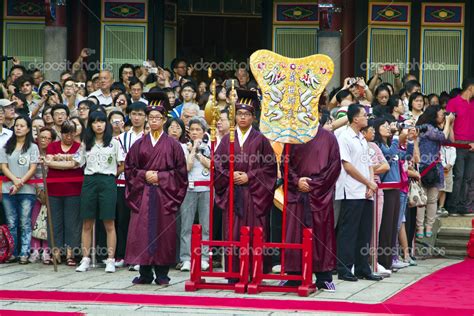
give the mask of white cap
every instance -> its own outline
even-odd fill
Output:
[[[2,107],[2,108],[7,106],[14,105],[17,103],[12,101],[11,101],[7,99],[0,99],[0,107]]]

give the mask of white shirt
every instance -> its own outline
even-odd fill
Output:
[[[353,129],[349,127],[341,133],[338,142],[340,151],[341,161],[345,161],[351,163],[365,178],[370,179],[370,167],[371,165],[369,153],[369,146],[362,133],[356,134]],[[367,186],[348,175],[344,168],[341,168],[341,172],[336,185],[336,200],[341,200],[346,199],[350,200],[359,199],[366,199],[365,195],[366,195]]]
[[[0,148],[3,148],[12,135],[13,133],[12,131],[4,127],[2,127],[0,134]]]
[[[144,135],[144,131],[138,132],[140,133],[134,133],[133,128],[126,132],[125,132],[120,135],[116,138],[119,142],[125,158],[133,144]],[[119,176],[118,179],[123,180],[125,180],[125,175],[123,171]],[[126,186],[122,184],[117,184],[117,186],[122,187]]]
[[[106,105],[110,105],[114,102],[113,101],[111,94],[109,93],[108,97],[104,95],[101,89],[98,89],[90,94],[89,96],[94,96],[98,98],[100,104]]]
[[[80,158],[80,165],[82,166],[86,164],[84,171],[84,175],[102,174],[115,176],[117,172],[117,167],[119,163],[125,161],[125,156],[118,141],[113,137],[108,147],[103,147],[103,145],[95,144],[92,147],[90,151],[86,151],[84,145],[82,149],[83,153]]]
[[[457,156],[456,152],[456,148],[448,146],[441,146],[440,153],[442,166],[445,167],[449,164],[449,165],[454,166],[456,159]]]
[[[241,148],[243,147],[245,142],[250,134],[250,133],[252,129],[252,125],[246,132],[244,136],[243,134],[239,127],[237,125],[237,130],[238,140]]]
[[[155,139],[153,136],[152,132],[150,132],[150,137],[152,144],[153,147],[157,144],[163,133],[163,130],[158,137],[158,138]]]

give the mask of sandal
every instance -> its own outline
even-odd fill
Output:
[[[76,265],[76,260],[75,262],[74,258],[67,258],[66,261],[66,265],[68,266],[75,267]]]
[[[46,265],[52,265],[53,263],[53,261],[49,258],[45,258],[47,259],[43,259],[43,264]]]

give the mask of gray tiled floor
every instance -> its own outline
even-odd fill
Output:
[[[195,292],[184,292],[184,283],[190,275],[173,270],[169,273],[172,280],[170,287],[159,287],[155,285],[132,285],[131,281],[138,272],[130,272],[125,269],[119,269],[113,274],[107,274],[101,269],[97,269],[84,273],[76,273],[73,268],[62,265],[58,267],[58,273],[53,272],[53,266],[45,266],[41,264],[31,264],[23,266],[16,264],[6,264],[0,265],[0,290],[33,290],[95,292],[112,293],[185,295],[197,297],[202,296],[231,297],[295,300],[332,300],[373,304],[382,302],[418,280],[442,268],[458,262],[457,260],[441,259],[430,259],[418,262],[418,266],[403,269],[380,282],[361,281],[355,282],[346,282],[335,279],[337,293],[316,292],[308,298],[300,297],[292,293],[261,293],[257,295],[241,295],[230,291],[210,290],[203,290]],[[185,314],[204,315],[215,314],[238,315],[267,315],[278,316],[286,313],[275,311],[252,311],[246,310],[190,308],[129,305],[52,303],[18,302],[4,301],[0,300],[0,309],[26,310],[79,311],[94,315],[150,315],[155,314],[159,311],[162,315],[178,315]],[[298,315],[309,315],[313,313],[298,313]],[[332,312],[325,315],[337,315]]]

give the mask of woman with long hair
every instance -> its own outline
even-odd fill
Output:
[[[417,126],[420,130],[419,143],[420,157],[419,170],[422,175],[421,179],[422,185],[427,195],[427,206],[417,208],[417,214],[416,223],[417,229],[416,238],[432,237],[432,228],[435,220],[439,190],[444,186],[444,173],[440,158],[440,152],[441,146],[449,140],[454,141],[454,134],[452,130],[455,117],[452,113],[446,116],[444,111],[440,105],[434,105],[427,108],[423,115],[418,119]],[[444,128],[439,127],[444,125]]]
[[[8,227],[13,237],[15,246],[12,257],[8,261],[15,261],[18,254],[17,244],[20,246],[20,264],[27,264],[29,255],[32,229],[31,220],[31,214],[36,197],[36,191],[34,185],[25,183],[34,176],[39,160],[39,152],[38,147],[33,141],[31,119],[20,116],[15,119],[14,124],[14,132],[12,136],[0,151],[0,161],[2,172],[10,181],[3,183],[2,188],[3,198],[2,200]],[[17,238],[21,232],[20,239]]]
[[[381,183],[389,183],[396,184],[401,183],[400,160],[410,160],[413,155],[414,147],[414,138],[417,131],[413,128],[409,130],[405,129],[399,131],[396,123],[390,125],[388,120],[384,119],[377,119],[374,124],[375,134],[375,142],[380,148],[390,166],[390,170],[381,177]],[[390,189],[384,189],[384,201],[381,225],[379,235],[379,246],[381,253],[378,258],[379,263],[386,269],[406,267],[407,265],[397,260],[392,260],[395,254],[393,250],[396,244],[398,233],[398,224],[401,210],[404,214],[405,208],[400,208],[407,203],[407,194],[401,193],[400,189],[392,188]],[[408,143],[407,150],[402,150],[399,146],[399,140],[400,134],[408,137]]]
[[[117,193],[117,186],[115,180],[118,171],[118,167],[124,160],[124,154],[121,149],[119,142],[112,137],[112,128],[105,113],[101,111],[93,111],[90,113],[84,140],[84,150],[81,157],[81,166],[85,165],[84,172],[84,180],[81,191],[80,210],[81,218],[83,219],[82,234],[82,245],[83,257],[79,267],[75,270],[78,272],[84,272],[89,270],[91,260],[89,256],[91,244],[92,230],[97,215],[103,222],[105,227],[107,238],[107,252],[108,256],[105,271],[110,273],[115,272],[115,257],[116,242],[115,219],[115,212]]]

